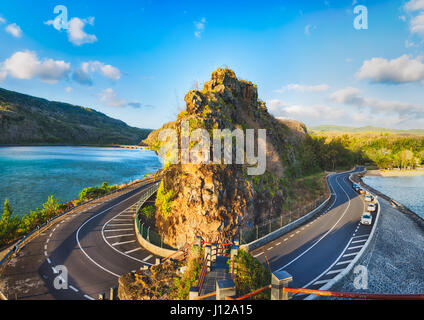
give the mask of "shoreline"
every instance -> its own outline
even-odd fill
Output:
[[[394,177],[415,176],[419,176],[424,175],[424,168],[420,168],[422,169],[406,170],[401,170],[397,169],[389,170],[380,169],[378,170],[367,170],[365,176],[371,176],[390,177]]]
[[[362,175],[356,175],[357,179],[354,179],[362,185],[366,186],[369,190],[379,197],[384,199],[390,203],[393,208],[394,208],[401,213],[409,217],[423,229],[424,229],[424,218],[406,206],[376,189],[370,186],[364,182],[362,178],[368,174],[364,174]]]

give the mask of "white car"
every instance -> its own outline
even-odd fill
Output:
[[[364,212],[361,218],[361,221],[360,221],[362,225],[371,225],[372,223],[372,217],[370,213],[369,212],[365,212],[365,214]]]
[[[374,212],[376,209],[376,204],[374,203],[369,203],[367,209],[368,212]]]
[[[373,200],[373,199],[372,195],[368,194],[367,193],[364,197],[365,201],[370,202],[374,201]]]

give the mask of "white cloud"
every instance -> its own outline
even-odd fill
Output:
[[[52,84],[56,83],[67,75],[70,71],[70,64],[63,61],[48,59],[39,60],[35,52],[29,51],[21,51],[15,53],[3,63],[0,72],[3,79],[9,76],[19,79],[28,79],[39,78],[41,81]]]
[[[84,31],[84,27],[88,24],[94,26],[94,16],[87,19],[81,19],[76,17],[71,19],[68,23],[68,28],[67,30],[68,34],[68,38],[70,42],[78,46],[88,43],[93,43],[97,41],[97,37],[93,34],[88,34]]]
[[[119,107],[117,108],[123,107],[127,105],[127,102],[123,99],[119,98],[115,91],[113,89],[109,88],[104,90],[98,94],[99,97],[101,102],[106,106],[111,107]]]
[[[9,24],[6,28],[6,31],[13,36],[17,38],[20,38],[22,35],[22,31],[20,27],[15,23],[11,23],[13,24]]]
[[[206,20],[203,16],[200,21],[195,21],[194,23],[195,27],[195,31],[194,33],[195,37],[200,38],[201,38],[202,35],[205,29]]]
[[[4,19],[4,18],[0,16],[0,24],[2,24],[6,23],[6,19]]]
[[[71,87],[66,87],[65,90],[67,93],[71,93],[73,90],[73,88]]]
[[[398,101],[392,101],[369,98],[363,97],[358,89],[351,87],[350,87],[334,92],[330,97],[333,102],[340,104],[344,104],[354,106],[359,109],[368,108],[373,112],[381,114],[395,114],[399,115],[403,117],[403,119],[424,118],[424,107],[419,105]]]
[[[302,121],[313,121],[319,119],[329,121],[340,119],[345,115],[345,110],[341,108],[332,107],[320,105],[290,105],[286,103],[279,100],[272,100],[267,102],[268,110],[269,108],[270,113],[277,117],[290,119],[294,119]]]
[[[413,11],[424,10],[424,0],[410,0],[404,5],[404,9],[407,11],[411,12]]]
[[[412,19],[410,23],[410,32],[414,34],[417,34],[423,37],[424,37],[424,12],[421,12],[420,14]]]
[[[289,84],[287,85],[282,87],[281,89],[277,90],[277,92],[282,93],[287,91],[291,91],[310,92],[322,92],[327,90],[331,87],[326,84],[314,85]]]
[[[93,82],[91,78],[90,73],[99,72],[104,76],[112,80],[117,81],[121,78],[122,74],[120,70],[114,66],[105,64],[99,61],[89,61],[82,63],[79,69],[75,70],[73,75],[73,79],[79,83],[85,85],[92,85]]]
[[[360,70],[357,74],[358,79],[370,79],[375,82],[384,83],[403,83],[420,81],[424,79],[424,65],[421,60],[423,59],[420,57],[414,59],[407,55],[404,55],[400,57],[389,61],[389,60],[382,58],[373,58],[364,62]]]

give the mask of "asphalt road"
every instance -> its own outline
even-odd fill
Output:
[[[350,173],[333,174],[327,178],[332,194],[329,205],[320,212],[312,219],[293,231],[253,251],[251,254],[270,267],[271,271],[284,270],[290,273],[293,277],[292,287],[299,288],[319,289],[336,276],[354,259],[365,243],[373,227],[359,224],[362,214],[365,210],[365,204],[361,197],[352,188],[349,178]],[[356,171],[362,171],[362,168],[357,168]]]
[[[93,203],[87,210],[69,215],[67,218],[39,236],[24,247],[20,253],[10,261],[1,276],[2,289],[10,299],[97,299],[100,292],[109,292],[110,288],[116,286],[119,276],[138,269],[143,266],[153,264],[156,257],[139,245],[135,236],[134,220],[136,204],[148,184],[116,198]],[[61,285],[65,275],[61,266],[65,266],[68,276],[68,288],[57,289],[57,284]]]

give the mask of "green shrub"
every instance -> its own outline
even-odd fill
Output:
[[[150,220],[153,219],[155,212],[155,207],[153,206],[146,206],[148,207],[144,207],[140,212],[140,214],[144,216],[148,219]]]
[[[235,263],[237,267],[237,271],[235,275],[234,280],[236,287],[238,297],[239,296],[246,294],[266,286],[271,283],[271,274],[267,268],[255,258],[241,249],[238,254],[235,258]],[[271,291],[267,290],[251,298],[256,300],[265,299],[270,299],[270,292]],[[228,264],[231,265],[231,260],[228,260]]]
[[[115,185],[109,187],[107,182],[103,182],[101,186],[99,187],[89,187],[84,189],[80,192],[79,197],[80,202],[82,202],[90,200],[106,194],[115,190],[119,187]]]

